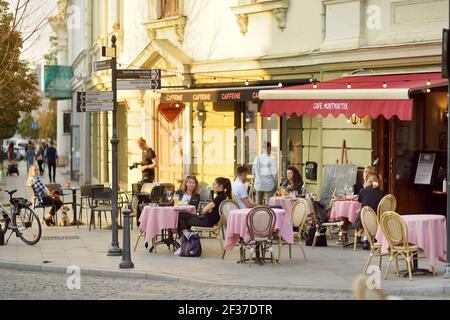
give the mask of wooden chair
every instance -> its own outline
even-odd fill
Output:
[[[398,267],[398,257],[399,255],[405,259],[410,282],[412,279],[412,267],[414,256],[418,258],[418,254],[421,249],[415,245],[411,245],[408,240],[408,230],[406,222],[402,219],[400,215],[392,211],[388,211],[383,214],[381,218],[381,224],[382,230],[388,242],[391,253],[384,279],[387,279],[392,261],[395,261],[397,268],[397,276],[400,275]],[[435,274],[435,270],[433,267],[433,274]]]
[[[361,218],[365,234],[366,235],[370,245],[370,252],[367,264],[364,270],[364,274],[367,273],[368,268],[374,256],[379,256],[380,258],[379,263],[379,267],[381,271],[382,265],[382,256],[387,255],[382,253],[382,247],[381,243],[376,243],[375,237],[378,230],[379,225],[377,216],[373,209],[367,206],[361,209]]]
[[[262,260],[264,261],[266,252],[269,251],[271,256],[271,262],[274,263],[273,254],[272,242],[276,219],[275,212],[270,207],[262,206],[257,206],[251,210],[247,217],[247,225],[250,236],[250,240],[244,244],[244,257],[246,249],[250,249],[249,269],[251,267],[253,256],[256,252],[256,247],[259,246],[262,251]]]
[[[294,205],[291,210],[291,221],[292,227],[297,231],[294,231],[294,241],[299,245],[305,260],[308,261],[303,243],[301,242],[302,238],[302,230],[304,230],[307,220],[307,215],[308,217],[307,210],[308,206],[305,199],[299,199]],[[280,236],[278,237],[279,243],[278,241],[279,246],[278,263],[280,260],[281,254],[281,250],[283,243]],[[289,259],[292,259],[292,246],[293,245],[289,244]]]

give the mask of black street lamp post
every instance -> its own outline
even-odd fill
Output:
[[[112,143],[112,242],[107,254],[109,256],[122,256],[122,251],[119,246],[118,231],[118,224],[117,220],[118,216],[118,147],[119,141],[117,135],[117,44],[116,46],[117,39],[114,34],[111,39],[112,47],[114,50],[114,57],[112,57],[112,81],[113,103],[113,110],[112,115],[113,123],[111,145]]]

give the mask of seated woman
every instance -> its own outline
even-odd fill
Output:
[[[302,188],[304,184],[302,177],[300,173],[297,168],[293,167],[288,167],[287,170],[287,178],[281,185],[276,194],[279,196],[281,195],[281,189],[285,189],[287,193],[291,192],[296,191],[300,194],[302,193]]]
[[[368,178],[364,185],[364,189],[361,190],[359,194],[358,201],[362,204],[362,208],[368,206],[376,212],[379,204],[384,196],[384,192],[379,189],[379,179],[378,175],[371,174]],[[362,224],[361,217],[359,216],[355,223],[355,227],[357,228],[358,232],[357,236],[360,237],[364,234],[364,230]],[[370,250],[369,243],[366,238],[363,240],[364,250]]]
[[[371,175],[377,175],[377,173],[375,167],[371,166],[367,166],[364,170],[362,180],[364,181],[360,182],[357,182],[353,187],[353,193],[356,195],[358,195],[361,190],[364,189],[368,179]]]
[[[58,210],[62,207],[63,203],[59,198],[59,194],[51,192],[49,190],[40,179],[40,171],[38,165],[31,165],[29,172],[29,176],[31,179],[31,185],[37,197],[37,199],[40,205],[49,206],[54,206],[44,220],[47,226],[55,225],[53,218]]]
[[[198,215],[193,215],[189,213],[184,212],[180,213],[178,225],[179,232],[180,236],[183,234],[188,235],[190,232],[192,226],[203,227],[212,227],[217,224],[220,220],[219,208],[222,202],[227,199],[232,199],[232,188],[230,179],[220,177],[216,179],[212,185],[213,191],[217,194],[213,201],[206,206],[203,210],[202,214]],[[174,255],[179,255],[182,249],[179,249]]]
[[[177,197],[180,202],[186,203],[192,206],[195,206],[197,210],[200,202],[200,196],[199,192],[200,186],[196,177],[194,176],[187,176],[184,181],[181,187],[182,189],[176,192],[175,197]]]

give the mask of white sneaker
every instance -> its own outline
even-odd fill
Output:
[[[176,256],[180,256],[181,254],[181,248],[178,249],[178,250],[174,252],[175,257]]]

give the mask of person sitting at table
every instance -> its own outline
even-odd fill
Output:
[[[232,199],[232,192],[231,181],[226,178],[221,177],[216,179],[212,185],[212,188],[216,196],[213,201],[206,206],[203,210],[202,214],[198,215],[193,215],[189,213],[185,212],[181,212],[179,217],[178,228],[178,232],[180,236],[184,235],[189,238],[191,231],[191,226],[204,227],[212,227],[220,221],[220,217],[219,208],[222,202],[227,199]],[[175,253],[175,255],[180,255],[182,249],[178,249]]]
[[[367,206],[371,208],[376,212],[379,204],[384,196],[384,192],[379,189],[379,179],[378,175],[373,174],[368,176],[368,178],[364,185],[364,188],[360,192],[358,197],[358,201],[362,204],[362,208]],[[363,236],[362,242],[364,250],[370,250],[370,245],[368,241],[366,236],[363,237],[364,231],[360,214],[354,224],[354,225],[357,230],[357,236],[360,240]]]
[[[298,194],[302,194],[302,188],[304,184],[302,177],[300,173],[296,167],[287,167],[287,178],[281,185],[276,194],[279,196],[281,195],[281,189],[287,190],[286,191],[286,193],[294,192],[298,192]]]
[[[53,218],[58,210],[62,207],[63,204],[58,193],[49,191],[49,190],[40,179],[40,171],[38,165],[31,165],[29,172],[29,176],[31,179],[31,185],[39,203],[41,205],[49,206],[50,205],[54,206],[44,220],[47,226],[55,225]]]
[[[371,166],[366,166],[368,167],[365,167],[363,174],[362,182],[357,182],[353,187],[353,191],[355,195],[358,195],[361,190],[365,188],[368,178],[372,175],[377,175],[377,173],[375,167]]]
[[[191,206],[195,206],[197,210],[200,202],[200,197],[201,199],[199,192],[200,186],[196,177],[194,176],[187,176],[181,186],[181,190],[179,190],[175,193],[175,197],[177,197],[180,202],[187,204]]]
[[[240,166],[237,170],[237,176],[236,180],[232,183],[232,194],[240,209],[252,208],[256,206],[255,204],[250,202],[247,190],[245,183],[247,182],[248,168],[244,166]]]

